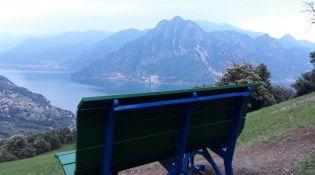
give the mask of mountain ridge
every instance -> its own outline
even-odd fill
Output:
[[[286,49],[277,39],[266,34],[253,38],[235,31],[211,32],[208,34],[199,26],[191,20],[185,20],[178,16],[170,20],[163,20],[159,22],[155,28],[151,30],[144,36],[130,42],[108,56],[73,74],[72,77],[74,80],[87,79],[113,79],[120,80],[139,81],[151,83],[169,83],[174,84],[187,83],[191,84],[210,83],[215,83],[224,72],[224,65],[233,58],[244,59],[258,64],[263,63],[267,64],[273,76],[274,80],[285,81],[297,78],[307,67],[311,68],[311,64],[307,64],[308,60],[308,52],[299,48]],[[184,71],[174,71],[181,68]]]
[[[186,83],[192,84],[197,83],[215,82],[225,71],[226,63],[236,58],[242,59],[256,63],[266,63],[271,70],[274,81],[283,81],[295,79],[304,71],[311,69],[308,58],[309,53],[313,49],[304,47],[300,43],[308,44],[312,48],[312,43],[291,38],[293,45],[288,47],[289,42],[284,42],[280,39],[276,39],[266,34],[259,33],[258,37],[251,37],[245,32],[241,33],[231,29],[239,28],[224,24],[210,30],[224,30],[208,32],[191,20],[185,20],[178,16],[170,20],[161,20],[155,28],[148,31],[147,30],[141,31],[134,29],[127,29],[116,33],[112,35],[109,34],[95,41],[92,36],[84,40],[82,34],[87,32],[74,32],[73,36],[65,37],[72,32],[59,35],[49,39],[56,41],[59,36],[60,41],[56,42],[47,42],[41,38],[35,38],[25,41],[24,45],[21,45],[4,54],[0,54],[0,65],[6,65],[37,68],[47,69],[49,68],[75,70],[82,69],[95,61],[111,57],[115,57],[119,60],[129,54],[129,56],[138,57],[137,59],[125,59],[126,62],[120,61],[121,65],[113,64],[113,61],[107,66],[103,63],[104,70],[117,69],[113,72],[107,72],[107,75],[96,75],[96,70],[91,71],[95,79],[119,79],[157,83],[173,83],[177,84]],[[177,71],[170,65],[176,65],[186,73]],[[174,23],[173,28],[164,28],[169,22]],[[88,78],[83,76],[76,76],[79,74],[74,74],[73,79]],[[123,69],[129,70],[125,75],[121,76]],[[128,60],[134,65],[127,66]],[[280,67],[286,71],[287,75],[280,70]],[[153,30],[157,31],[153,34],[147,35]],[[193,27],[194,29],[189,32],[188,27]],[[147,39],[138,39],[145,35]],[[198,63],[191,60],[202,60]],[[154,61],[159,64],[153,66]],[[194,65],[191,69],[187,65]],[[192,79],[192,75],[199,77]],[[132,74],[137,78],[131,78]],[[203,80],[199,76],[205,76]],[[164,73],[168,71],[173,74]],[[147,66],[140,66],[145,63]],[[274,66],[279,63],[281,66]],[[186,22],[191,26],[186,26]],[[165,59],[171,57],[175,59]],[[130,46],[129,50],[125,48]],[[186,29],[186,33],[182,31]]]
[[[266,33],[260,32],[256,32],[248,30],[245,30],[227,23],[216,23],[204,20],[194,20],[194,22],[195,22],[208,33],[215,31],[220,31],[233,30],[237,32],[246,34],[251,37],[254,38],[264,34]]]
[[[211,40],[208,34],[195,23],[189,20],[186,21],[178,16],[169,21],[165,20],[160,21],[154,29],[148,31],[146,35],[128,43],[121,48],[104,59],[100,60],[92,65],[90,71],[85,68],[81,69],[82,74],[78,73],[73,74],[72,78],[75,79],[85,74],[93,74],[98,76],[91,78],[104,79],[117,79],[138,81],[142,81],[152,83],[170,83],[175,82],[175,84],[182,83],[193,83],[186,80],[190,80],[192,76],[197,77],[201,77],[206,81],[213,81],[216,77],[214,68],[210,69],[207,65],[210,59],[208,52],[209,48],[211,51]],[[177,71],[175,66],[177,61],[180,61],[188,66],[190,65],[194,65],[189,73]],[[194,55],[200,55],[202,60],[198,62],[195,60],[200,58]],[[203,48],[199,45],[207,45],[208,50]],[[79,79],[83,79],[86,77],[82,77]]]
[[[90,31],[80,32],[76,31],[74,32],[67,32],[53,37],[43,38],[37,38],[33,37],[26,40],[18,46],[12,49],[7,52],[0,54],[0,63],[6,65],[13,65],[23,66],[42,68],[71,69],[72,69],[71,64],[68,62],[76,58],[82,51],[87,49],[94,45],[98,41],[108,36],[105,32],[97,31]]]

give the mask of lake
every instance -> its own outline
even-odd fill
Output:
[[[17,85],[26,88],[34,93],[38,93],[43,95],[50,101],[53,106],[56,106],[61,108],[70,110],[75,113],[75,111],[80,100],[84,97],[103,96],[119,94],[139,93],[144,92],[150,92],[181,89],[191,88],[194,85],[177,85],[155,84],[142,83],[138,82],[120,81],[116,80],[92,81],[88,81],[80,83],[71,80],[70,76],[72,72],[66,71],[43,71],[24,69],[13,69],[0,67],[0,75],[7,77],[11,81]]]

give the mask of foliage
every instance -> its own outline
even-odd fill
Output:
[[[300,77],[296,81],[296,82],[291,85],[291,86],[295,88],[296,92],[296,96],[302,96],[302,95],[310,93],[315,91],[315,70],[314,68],[313,70],[305,73]],[[312,63],[315,69],[315,66],[315,52],[311,52],[309,56],[311,58],[310,63]],[[312,8],[314,8],[314,4],[312,1]],[[314,14],[315,16],[315,12],[314,10]],[[314,19],[315,21],[315,18]]]
[[[36,139],[33,144],[34,149],[35,147],[36,153],[37,155],[43,153],[47,152],[53,149],[52,148],[52,147],[50,143],[43,139]]]
[[[29,136],[25,136],[20,134],[13,136],[0,142],[0,162],[2,162],[14,160],[27,158],[35,156],[52,150],[60,148],[63,144],[73,144],[75,140],[74,136],[76,131],[71,131],[70,129],[65,127],[61,127],[47,132],[33,135]]]
[[[291,86],[295,88],[296,92],[296,96],[301,96],[305,94],[311,93],[311,92],[315,91],[315,70],[312,70],[312,71],[304,73],[303,75],[296,80],[296,82],[291,85]]]
[[[309,56],[311,59],[310,63],[312,63],[315,68],[315,52],[311,52]]]
[[[267,85],[269,89],[271,85],[271,84],[269,80],[271,76],[271,74],[268,70],[266,65],[265,64],[261,64],[255,68],[254,71],[255,73],[259,75],[263,83],[264,81]]]
[[[36,153],[35,149],[28,144],[26,136],[24,136],[20,134],[13,136],[6,140],[4,148],[12,155],[19,159],[21,159],[35,156],[36,154]]]
[[[278,103],[283,102],[293,98],[295,96],[295,92],[294,94],[293,90],[289,89],[279,85],[273,85],[271,89],[271,93],[275,99],[277,104]]]
[[[16,160],[16,157],[10,153],[7,149],[0,147],[0,163],[3,162]]]
[[[315,91],[315,69],[312,70],[312,71],[304,73],[301,77],[298,78],[295,83],[291,85],[293,87],[297,90],[296,95],[299,96],[310,93],[314,91]],[[315,9],[314,2],[312,1],[302,1],[304,9],[301,11],[308,14],[308,21],[312,27],[313,24],[315,24]],[[311,52],[309,55],[310,59],[310,63],[313,64],[314,69],[315,67],[315,52]]]
[[[74,141],[73,134],[72,136],[71,131],[69,128],[63,127],[61,127],[56,129],[52,132],[55,132],[58,137],[60,143],[62,144],[66,144],[73,143]]]
[[[230,85],[239,84],[244,84],[257,82],[261,82],[263,84],[257,88],[253,90],[252,97],[250,101],[249,108],[251,110],[256,110],[266,106],[268,106],[276,103],[276,101],[271,93],[270,94],[271,85],[269,81],[270,74],[266,66],[262,64],[260,65],[255,69],[252,64],[247,63],[247,64],[240,65],[238,64],[234,64],[232,68],[228,68],[226,74],[224,74],[216,84],[218,86]]]

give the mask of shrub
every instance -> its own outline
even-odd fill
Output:
[[[47,140],[41,139],[36,139],[33,144],[32,147],[35,148],[36,152],[37,155],[43,153],[47,152],[52,150],[52,148],[51,144],[46,141]]]
[[[4,148],[0,148],[0,163],[3,162],[12,161],[17,159],[16,157],[9,152]]]
[[[271,93],[275,99],[277,104],[278,103],[285,101],[286,101],[294,97],[295,96],[295,92],[294,94],[293,90],[286,88],[282,86],[277,85],[273,85],[271,89]]]
[[[46,141],[49,143],[50,143],[51,147],[51,149],[57,149],[61,147],[61,143],[60,143],[58,135],[54,132],[53,131],[49,131],[44,134],[45,140]]]

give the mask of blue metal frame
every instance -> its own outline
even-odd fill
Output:
[[[242,96],[246,96],[251,94],[251,89],[252,88],[248,87],[248,90],[244,92],[234,93],[225,94],[209,96],[201,97],[197,97],[197,93],[195,92],[191,93],[193,97],[189,98],[173,100],[163,101],[146,103],[136,104],[120,106],[115,107],[115,111],[131,110],[132,109],[146,108],[158,106],[172,105],[179,104],[192,103],[200,101],[214,100],[216,99],[229,98]],[[117,101],[118,103],[118,99],[113,101]]]
[[[105,120],[105,124],[104,145],[103,162],[102,171],[102,175],[109,175],[111,174],[112,156],[113,145],[114,129],[114,110],[115,106],[118,106],[118,101],[116,101],[114,100],[112,105],[111,105],[107,116]]]
[[[232,163],[235,147],[236,142],[238,135],[239,125],[240,127],[241,116],[243,116],[243,106],[246,105],[243,97],[251,94],[251,89],[249,86],[246,92],[242,92],[208,96],[198,97],[196,92],[193,92],[191,98],[164,101],[144,103],[120,106],[119,105],[119,100],[115,99],[112,104],[110,108],[109,113],[106,118],[105,124],[104,153],[103,158],[104,156],[102,171],[102,175],[111,175],[112,153],[113,146],[114,126],[114,115],[116,111],[130,110],[135,109],[146,108],[158,106],[172,105],[179,104],[183,104],[183,109],[181,122],[179,135],[178,137],[176,149],[173,155],[171,160],[165,160],[159,162],[169,171],[168,175],[177,175],[182,174],[189,175],[185,170],[188,166],[189,162],[195,171],[200,171],[204,170],[204,164],[200,167],[195,166],[193,159],[196,154],[200,154],[204,156],[213,167],[217,174],[220,175],[222,174],[210,155],[206,149],[201,150],[186,154],[185,153],[189,122],[190,118],[191,104],[200,101],[208,101],[217,99],[230,98],[236,97],[240,99],[237,107],[237,111],[234,118],[232,122],[232,127],[229,133],[228,139],[224,146],[212,147],[208,147],[213,151],[223,158],[225,167],[226,175],[233,175]]]

